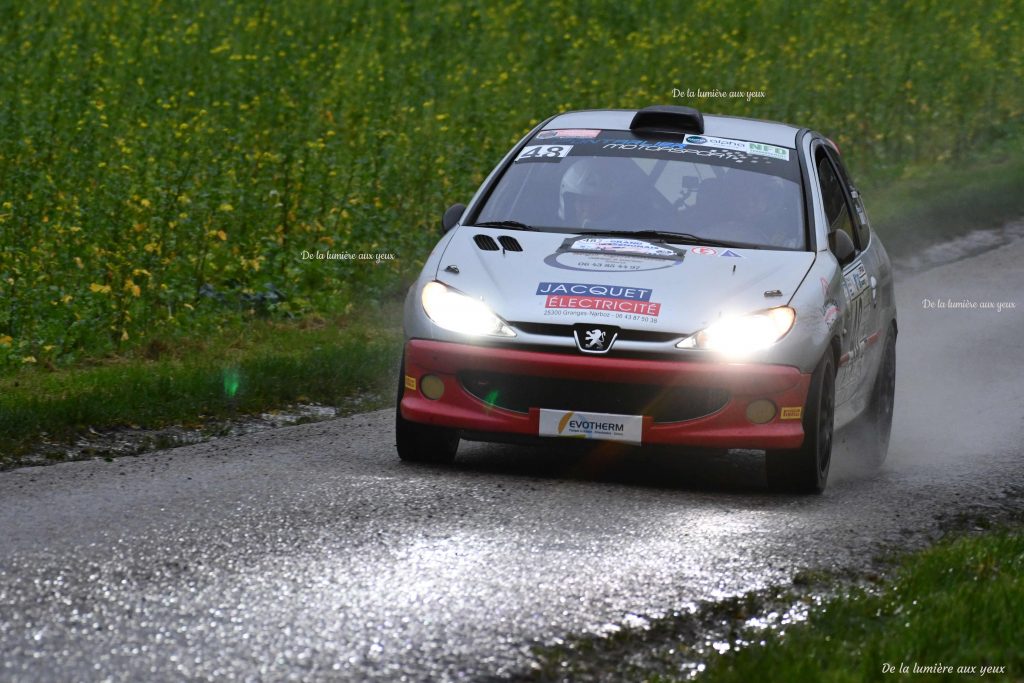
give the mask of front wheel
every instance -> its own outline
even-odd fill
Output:
[[[829,471],[833,439],[835,403],[835,368],[832,353],[828,350],[817,366],[812,376],[803,418],[804,442],[799,448],[790,450],[768,451],[766,455],[766,471],[769,487],[775,490],[802,493],[820,493],[824,491]]]
[[[399,457],[404,461],[443,464],[451,463],[455,457],[460,439],[459,430],[420,424],[406,420],[401,413],[401,402],[405,387],[405,368],[403,359],[399,375],[397,398],[395,426],[396,446]]]

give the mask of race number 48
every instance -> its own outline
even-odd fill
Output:
[[[515,161],[526,160],[555,160],[567,156],[573,146],[571,145],[534,145],[525,147],[516,158]]]

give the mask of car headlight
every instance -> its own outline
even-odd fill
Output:
[[[723,319],[679,342],[677,348],[704,349],[724,353],[731,356],[742,356],[768,347],[780,340],[792,329],[796,315],[794,309],[786,306],[771,309],[754,314]]]
[[[515,333],[481,301],[462,294],[434,280],[424,286],[421,298],[424,310],[430,319],[439,326],[448,330],[469,335],[486,335],[508,337],[514,337]]]

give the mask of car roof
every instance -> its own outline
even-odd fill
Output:
[[[797,134],[801,129],[787,124],[771,121],[738,117],[713,115],[704,114],[704,135],[716,137],[729,138],[795,148]],[[567,112],[556,116],[545,125],[543,129],[584,128],[588,129],[629,130],[631,122],[637,110],[587,110]]]

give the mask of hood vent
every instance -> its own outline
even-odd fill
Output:
[[[478,248],[484,251],[497,251],[501,249],[507,252],[522,252],[523,249],[520,243],[513,237],[506,235],[499,236],[497,243],[490,235],[476,234],[473,239]]]
[[[518,241],[513,237],[506,235],[502,235],[497,239],[501,245],[506,251],[519,252],[523,251],[522,247]]]
[[[474,241],[479,249],[486,251],[496,251],[500,249],[493,238],[487,235],[479,234],[474,236]]]

